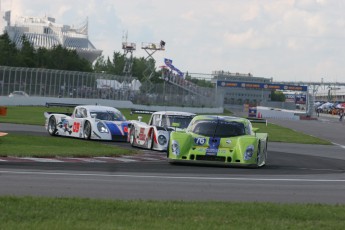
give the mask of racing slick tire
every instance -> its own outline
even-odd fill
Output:
[[[261,153],[261,142],[259,142],[258,145],[257,157],[256,164],[256,168],[260,168],[260,164],[259,166],[260,161],[261,160],[259,160],[261,156],[260,157]]]
[[[52,115],[49,119],[48,124],[48,133],[52,136],[56,136],[57,129],[56,118],[53,116]]]
[[[150,131],[150,135],[148,135],[147,144],[147,149],[152,149],[153,145],[153,134],[154,132],[152,128]]]
[[[170,147],[170,137],[169,139],[167,147],[167,151],[166,149],[167,153],[167,159],[169,159],[170,152],[169,149],[170,151],[169,145]]]
[[[91,134],[92,130],[90,122],[86,121],[84,125],[84,133],[83,135],[84,139],[89,140],[91,139]]]
[[[267,155],[267,141],[266,144],[265,149],[264,149],[262,154],[261,152],[261,142],[259,142],[258,147],[257,160],[256,164],[256,168],[260,168],[265,166],[266,165]],[[259,156],[264,158],[264,159],[259,161]],[[261,163],[262,161],[263,163],[263,164]]]
[[[129,133],[130,137],[129,135],[129,141],[131,146],[134,147],[135,135],[135,130],[132,128],[134,128],[133,126],[130,130],[130,135]]]

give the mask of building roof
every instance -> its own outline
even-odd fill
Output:
[[[3,27],[1,32],[7,32],[11,40],[15,43],[19,49],[22,45],[22,36],[24,35],[35,48],[43,47],[49,49],[59,45],[67,49],[76,50],[79,56],[86,59],[92,63],[94,61],[102,54],[102,50],[96,49],[89,39],[88,36],[88,19],[76,28],[66,25],[56,23],[55,18],[51,17],[19,17],[13,25],[11,22],[10,10],[1,15]]]

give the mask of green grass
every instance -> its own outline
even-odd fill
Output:
[[[261,203],[254,202],[248,203],[224,202],[193,202],[171,201],[118,201],[85,199],[75,198],[57,198],[9,197],[0,197],[0,229],[24,229],[28,230],[51,229],[134,229],[175,229],[195,229],[199,230],[206,229],[263,229],[267,230],[286,229],[324,229],[337,230],[344,229],[345,223],[345,205],[297,204],[283,204]]]
[[[259,132],[268,133],[269,138],[269,142],[280,142],[291,143],[308,144],[327,145],[331,145],[333,144],[329,141],[325,140],[306,134],[299,132],[294,131],[294,130],[277,125],[269,123],[267,125],[263,123],[254,123],[253,126],[259,128]]]
[[[64,137],[37,136],[27,135],[11,134],[0,138],[0,156],[32,157],[54,157],[58,156],[63,157],[79,157],[102,156],[115,156],[133,154],[138,152],[136,149],[124,148],[112,145],[107,145],[106,142],[94,141],[85,141],[87,140]]]

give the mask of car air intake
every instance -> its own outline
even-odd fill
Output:
[[[205,161],[214,161],[221,162],[225,162],[226,158],[227,157],[219,156],[203,156],[197,155],[196,158],[196,160]]]

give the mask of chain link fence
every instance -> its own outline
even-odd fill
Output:
[[[136,78],[114,75],[103,73],[93,73],[73,71],[15,67],[0,66],[0,96],[6,96],[15,91],[22,91],[26,93],[30,96],[45,97],[72,98],[106,99],[111,100],[126,100],[131,101],[135,104],[152,105],[178,106],[195,107],[219,107],[221,103],[217,103],[216,88],[199,87],[192,83],[183,79],[178,79],[171,76],[159,84],[154,84],[150,92],[144,92],[139,89],[145,87],[145,83],[140,83]]]

